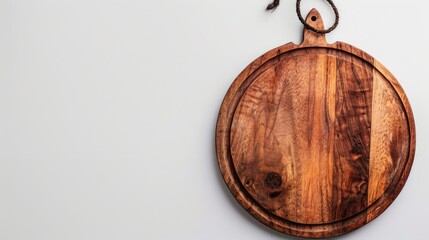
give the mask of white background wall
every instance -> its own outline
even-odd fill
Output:
[[[222,99],[232,81],[245,66],[264,52],[290,41],[300,43],[303,28],[295,14],[295,1],[282,1],[280,7],[273,13],[263,11],[269,0],[151,0],[0,0],[0,240],[186,239],[295,239],[269,229],[252,218],[235,201],[223,182],[217,167],[214,147],[215,123]],[[380,0],[338,1],[342,21],[337,30],[327,36],[329,42],[340,40],[354,45],[373,55],[396,75],[407,93],[414,110],[417,129],[417,150],[414,167],[403,191],[390,208],[372,223],[339,239],[428,239],[429,168],[428,79],[429,61],[428,2],[415,0],[403,1]],[[303,13],[315,6],[321,11],[327,25],[333,22],[333,16],[325,1],[303,1]]]

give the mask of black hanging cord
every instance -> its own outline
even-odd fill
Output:
[[[280,0],[275,0],[267,6],[266,10],[274,10],[279,6]]]
[[[325,34],[333,31],[338,26],[339,22],[339,14],[338,10],[336,6],[333,2],[333,0],[325,0],[329,3],[333,10],[335,15],[335,21],[333,25],[329,28],[325,30],[326,29],[317,29],[308,24],[303,17],[301,11],[301,1],[303,0],[297,0],[296,5],[296,10],[298,17],[301,22],[305,27],[306,28],[311,30],[314,32],[321,34]],[[280,0],[275,0],[267,6],[266,10],[274,10],[279,6],[280,2]]]

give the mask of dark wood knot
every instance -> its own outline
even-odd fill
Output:
[[[272,172],[271,172],[267,174],[265,178],[265,183],[266,187],[270,189],[274,189],[279,188],[282,184],[282,178],[279,174]]]

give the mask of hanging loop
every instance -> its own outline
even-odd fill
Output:
[[[339,22],[339,14],[338,10],[336,6],[333,2],[333,0],[325,0],[329,3],[333,10],[335,15],[335,21],[333,25],[330,28],[326,29],[317,29],[308,24],[303,17],[301,11],[301,1],[303,0],[297,0],[296,5],[296,10],[298,17],[301,22],[305,27],[305,28],[309,29],[314,32],[321,34],[326,34],[333,31],[338,26]],[[280,2],[280,0],[275,0],[270,4],[268,5],[266,9],[269,10],[274,10],[279,6]]]
[[[329,3],[333,10],[335,15],[335,21],[333,25],[330,28],[326,29],[317,29],[313,27],[307,23],[306,22],[301,13],[300,4],[301,4],[301,0],[297,0],[296,5],[296,10],[298,17],[301,22],[306,28],[311,30],[314,32],[321,34],[325,34],[331,32],[338,26],[339,22],[339,13],[337,8],[333,2],[332,0],[325,0]]]

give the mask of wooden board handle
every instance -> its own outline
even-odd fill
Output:
[[[307,28],[304,28],[304,34],[303,41],[300,46],[326,46],[327,44],[326,39],[324,34],[317,33]],[[317,10],[317,9],[313,8],[307,16],[306,19],[306,23],[313,27],[317,29],[324,29],[324,25],[323,20],[320,14]]]

